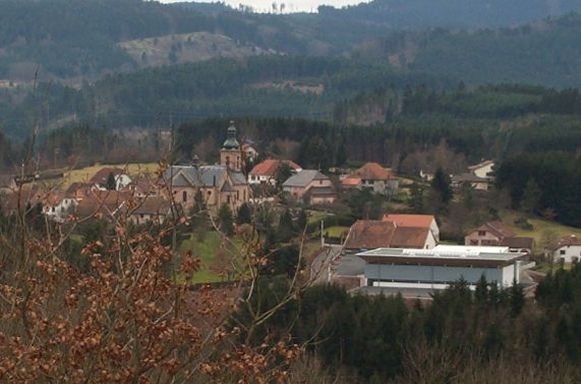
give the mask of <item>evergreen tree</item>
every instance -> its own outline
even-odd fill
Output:
[[[278,191],[282,191],[282,184],[291,177],[293,173],[291,167],[285,162],[281,162],[278,167],[275,174],[275,185]]]
[[[243,203],[239,208],[236,217],[236,223],[240,225],[241,224],[248,224],[252,222],[252,212],[250,207],[248,203]]]
[[[453,192],[451,186],[451,180],[449,175],[440,167],[436,171],[433,179],[431,182],[431,186],[432,190],[436,192],[439,198],[439,200],[443,205],[447,205],[453,197]]]
[[[526,184],[520,204],[521,211],[526,214],[533,214],[538,207],[541,200],[542,191],[539,186],[533,178],[529,178]]]
[[[226,235],[229,236],[233,235],[234,231],[234,224],[232,211],[227,204],[222,204],[218,212],[218,222],[220,230]]]
[[[410,205],[414,213],[424,213],[424,191],[423,187],[419,184],[414,182],[410,187]]]
[[[105,187],[107,190],[117,190],[117,185],[115,176],[111,171],[108,175],[106,182]]]
[[[510,308],[511,316],[514,317],[518,316],[521,312],[525,304],[525,298],[522,286],[516,282],[516,279],[515,279],[509,291],[509,296]]]
[[[280,216],[277,231],[278,239],[282,242],[287,242],[291,240],[295,232],[293,220],[292,215],[288,207]]]
[[[303,233],[308,223],[308,221],[307,214],[305,209],[301,209],[297,218],[297,230],[298,234]]]
[[[481,276],[476,285],[474,293],[475,301],[478,304],[482,305],[488,302],[488,294],[489,286],[486,279],[484,275],[481,275]]]

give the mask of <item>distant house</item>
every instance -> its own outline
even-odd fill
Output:
[[[510,251],[531,254],[534,244],[533,238],[527,237],[515,236],[514,232],[500,221],[491,221],[493,222],[488,222],[475,229],[471,230],[465,237],[465,245],[498,246],[504,246],[509,247]]]
[[[561,261],[567,263],[577,262],[581,261],[581,239],[575,235],[572,235],[561,238],[552,251],[553,259],[556,261]]]
[[[82,200],[89,196],[92,190],[98,189],[92,183],[75,182],[70,185],[65,192],[65,196],[73,198],[78,201]]]
[[[481,190],[485,191],[489,189],[494,178],[493,175],[494,162],[489,159],[478,164],[474,165],[468,167],[468,172],[452,176],[451,185],[454,188],[459,189],[465,186],[469,186],[477,190]]]
[[[141,198],[149,196],[155,196],[159,195],[160,187],[157,182],[147,177],[140,177],[133,180],[125,189],[132,192],[134,196]]]
[[[53,191],[41,197],[39,201],[42,205],[43,214],[49,218],[57,222],[62,222],[66,221],[67,217],[74,212],[74,211],[79,202],[74,197],[68,196],[65,193]]]
[[[480,178],[491,178],[493,173],[493,169],[495,164],[492,160],[487,160],[482,162],[468,167],[468,170],[474,175]]]
[[[297,164],[289,160],[285,160],[267,159],[258,164],[253,167],[248,176],[248,184],[269,184],[274,185],[276,180],[277,171],[282,164],[288,165],[292,172],[295,173],[302,171],[302,168]]]
[[[92,218],[112,220],[124,215],[127,211],[127,203],[132,200],[131,194],[127,192],[123,192],[108,190],[93,190],[88,196],[78,203],[75,210],[75,216],[81,219]]]
[[[451,187],[455,189],[460,189],[466,186],[470,186],[472,188],[476,190],[486,191],[490,189],[491,183],[491,178],[483,178],[475,175],[471,173],[462,173],[457,175],[452,175],[451,180]]]
[[[383,216],[383,221],[390,221],[401,227],[422,228],[429,229],[432,233],[438,243],[440,239],[440,232],[439,227],[434,216],[433,215],[411,214],[388,214]]]
[[[377,248],[401,248],[430,249],[436,246],[437,242],[430,228],[412,227],[399,226],[395,223],[390,221],[370,220],[358,220],[350,228],[343,246],[344,253],[354,253]]]
[[[302,170],[302,171],[291,177],[285,182],[283,184],[283,191],[289,195],[293,200],[302,201],[307,204],[327,204],[334,203],[338,197],[332,182],[327,176],[316,170]]]
[[[129,175],[123,169],[114,167],[103,167],[88,181],[103,190],[108,188],[108,182],[110,175],[114,175],[113,176],[115,183],[115,190],[120,190],[128,186],[132,181]]]
[[[500,245],[503,240],[508,237],[514,237],[515,233],[500,221],[491,221],[493,222],[488,222],[470,231],[465,237],[465,245],[479,245],[496,246]]]
[[[374,162],[368,162],[342,180],[342,188],[346,189],[353,188],[359,188],[357,189],[367,188],[371,189],[374,193],[383,194],[390,194],[397,190],[398,186],[398,180],[392,175],[391,171]]]
[[[133,207],[129,210],[128,217],[129,221],[135,224],[142,224],[150,222],[162,223],[172,214],[170,201],[162,197],[154,196],[145,196],[147,197],[138,198],[135,203],[135,207]]]

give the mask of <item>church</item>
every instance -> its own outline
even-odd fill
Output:
[[[196,200],[202,198],[206,207],[210,213],[215,214],[222,205],[227,204],[234,214],[242,204],[250,200],[250,188],[245,176],[242,171],[244,166],[241,146],[237,138],[237,131],[232,121],[227,130],[227,136],[220,151],[220,163],[213,165],[199,165],[196,158],[188,165],[172,165],[163,173],[163,179],[166,186],[175,203],[180,205],[187,214],[195,206]]]

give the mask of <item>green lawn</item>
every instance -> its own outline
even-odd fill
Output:
[[[241,240],[236,238],[232,239],[225,239],[218,232],[212,231],[206,231],[203,235],[193,234],[187,239],[182,242],[179,247],[179,252],[182,253],[189,251],[201,261],[200,270],[195,273],[192,280],[192,283],[218,282],[228,280],[226,271],[231,269],[232,262],[239,265],[241,262],[241,256],[238,249]]]
[[[325,232],[327,236],[338,238],[345,237],[348,231],[349,231],[349,227],[343,226],[331,226],[333,227],[325,228]]]
[[[136,163],[134,164],[118,164],[114,165],[98,164],[80,169],[71,170],[65,173],[60,188],[64,190],[72,184],[76,182],[86,182],[92,177],[101,169],[107,167],[114,167],[124,169],[128,172],[129,175],[133,176],[141,174],[146,174],[153,175],[159,168],[159,163]]]
[[[542,247],[550,238],[554,241],[559,238],[573,234],[581,238],[581,229],[567,226],[551,221],[545,220],[541,218],[529,218],[528,221],[533,226],[532,230],[523,229],[515,225],[514,220],[520,215],[513,211],[506,211],[501,214],[501,216],[503,223],[510,227],[518,236],[524,236],[531,237],[535,240],[536,253],[539,253],[543,251]]]

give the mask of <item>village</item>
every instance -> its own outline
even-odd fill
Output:
[[[192,221],[194,216],[203,213],[210,218],[210,230],[232,237],[245,225],[260,225],[259,213],[268,211],[271,218],[262,227],[272,227],[278,216],[280,228],[285,214],[293,235],[286,236],[276,245],[284,246],[306,236],[309,241],[309,255],[304,256],[313,283],[338,283],[352,291],[370,294],[401,294],[405,297],[427,299],[437,290],[443,290],[455,281],[465,280],[473,289],[481,278],[504,289],[518,283],[530,297],[544,273],[536,271],[538,264],[567,265],[578,261],[581,256],[581,240],[574,234],[564,235],[543,248],[530,236],[517,235],[508,225],[499,220],[489,220],[464,232],[463,242],[441,241],[438,214],[429,212],[412,212],[409,205],[399,204],[400,210],[386,213],[372,219],[362,214],[350,222],[338,220],[331,207],[348,193],[365,191],[368,200],[355,209],[369,209],[370,204],[380,205],[410,189],[409,183],[378,163],[365,163],[361,167],[329,176],[317,169],[305,169],[290,159],[268,158],[259,161],[259,150],[250,143],[239,143],[237,130],[232,121],[220,150],[219,164],[203,164],[195,154],[189,163],[168,165],[156,172],[129,173],[125,167],[103,167],[84,181],[70,183],[64,190],[58,181],[44,182],[33,177],[23,182],[16,177],[2,176],[1,207],[3,216],[18,215],[25,211],[35,211],[54,224],[65,226],[71,223],[98,220],[110,223],[124,223],[137,227],[175,222],[177,217]],[[489,160],[468,168],[465,173],[449,177],[449,187],[456,192],[468,189],[477,193],[487,193],[494,183],[494,163]],[[238,278],[232,270],[220,274],[220,281]],[[425,183],[433,182],[434,175],[423,173],[417,176]],[[185,229],[185,238],[201,229],[192,227]],[[197,282],[215,282],[215,277],[205,281],[203,276]],[[227,263],[214,262],[228,269]],[[300,219],[298,212],[306,216]]]

